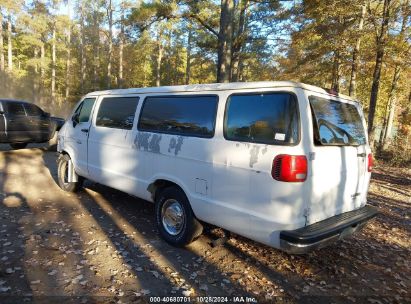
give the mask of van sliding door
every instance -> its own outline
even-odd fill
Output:
[[[88,156],[88,168],[92,179],[98,182],[129,193],[135,193],[137,182],[132,177],[132,173],[136,168],[138,160],[132,147],[132,142],[131,131],[134,122],[136,109],[139,101],[139,97],[124,97],[108,96],[102,98],[98,106],[95,122],[90,130]]]

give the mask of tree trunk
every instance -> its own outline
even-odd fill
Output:
[[[84,94],[85,92],[85,88],[86,72],[85,67],[86,69],[86,64],[85,43],[85,39],[84,18],[84,4],[85,3],[81,2],[80,13],[80,44],[80,54],[81,74],[81,85],[80,83],[81,93]]]
[[[45,63],[44,64],[45,58],[45,47],[43,42],[41,43],[40,52],[40,71],[41,81],[45,80],[44,79],[45,73],[45,67],[44,69]]]
[[[233,39],[232,54],[231,73],[231,81],[235,82],[239,80],[240,74],[240,69],[241,53],[245,43],[246,39],[245,35],[246,23],[246,14],[249,0],[241,0],[239,3],[240,8],[238,9],[240,10],[238,26],[235,35]],[[233,22],[235,22],[235,18],[233,18]]]
[[[10,73],[13,69],[13,65],[12,50],[12,30],[11,15],[9,14],[7,22],[7,26],[8,42],[8,70]]]
[[[332,76],[331,89],[336,92],[339,92],[340,76],[340,55],[339,50],[336,50],[334,53],[334,59]]]
[[[221,0],[220,27],[218,38],[218,51],[217,74],[217,82],[229,82],[231,79],[231,66],[232,48],[233,28],[234,6],[234,0]]]
[[[392,85],[390,92],[389,100],[390,104],[390,108],[389,112],[387,125],[385,135],[384,133],[383,144],[382,142],[383,149],[386,149],[392,138],[392,130],[394,119],[396,108],[396,103],[397,99],[395,95],[395,93],[398,81],[400,77],[400,73],[401,71],[399,67],[398,69],[396,69]]]
[[[33,80],[33,91],[34,101],[37,102],[38,98],[39,89],[38,76],[38,67],[37,62],[34,67],[34,70],[35,76]],[[37,59],[38,57],[38,48],[35,48],[34,51],[34,59]]]
[[[53,25],[52,38],[52,60],[51,83],[51,93],[52,101],[54,104],[55,100],[55,96],[56,76],[56,34],[55,21]]]
[[[162,33],[160,28],[158,33],[157,40],[157,46],[158,52],[156,60],[156,86],[160,86],[161,84],[161,66],[163,54],[163,47],[161,39],[162,39]]]
[[[189,26],[189,30],[188,34],[187,47],[186,66],[185,80],[185,84],[189,84],[190,83],[191,71],[191,48],[192,32],[192,28],[190,24]]]
[[[385,115],[383,125],[381,130],[379,142],[379,146],[382,150],[385,149],[388,143],[387,140],[391,139],[391,136],[394,116],[396,108],[396,98],[395,93],[400,76],[401,72],[401,67],[397,64],[395,68],[394,74],[390,90],[388,97],[387,105],[385,111]]]
[[[113,23],[113,15],[112,0],[109,0],[109,2],[107,10],[108,19],[109,31],[108,36],[109,34],[108,41],[108,56],[107,73],[106,78],[107,76],[107,88],[111,88],[111,74],[112,60],[113,40],[113,35],[112,31]]]
[[[164,57],[166,58],[168,64],[165,65],[165,73],[168,77],[168,81],[165,83],[168,85],[175,85],[176,81],[176,72],[178,64],[178,58],[173,58],[173,50],[172,43],[173,31],[171,28],[170,30],[166,32],[165,42],[167,46],[167,47],[163,49],[168,51],[167,52]]]
[[[119,88],[122,88],[123,86],[123,53],[124,43],[123,38],[120,38],[119,45]]]
[[[100,60],[99,56],[100,52],[99,44],[100,40],[100,35],[98,17],[98,13],[96,9],[94,10],[93,17],[94,36],[93,51],[94,55],[93,60],[93,89],[96,90],[99,88],[98,83],[98,73],[100,69]]]
[[[38,55],[38,50],[36,47],[34,50],[34,59],[37,59]],[[34,71],[37,76],[38,73],[38,67],[37,62],[34,67]]]
[[[376,61],[373,76],[373,80],[371,90],[369,106],[368,121],[368,133],[370,146],[373,148],[374,146],[374,140],[375,130],[374,121],[377,103],[379,87],[382,67],[386,41],[389,19],[389,8],[391,0],[384,0],[383,14],[383,18],[379,35],[378,35],[376,40],[377,46],[376,57]]]
[[[68,8],[68,17],[69,23],[67,35],[67,44],[66,46],[67,50],[66,57],[67,55],[66,62],[66,67],[65,92],[65,97],[66,101],[68,100],[70,93],[70,78],[71,58],[71,21],[70,14],[71,2],[72,1],[68,0],[67,4]]]
[[[5,70],[5,61],[3,41],[3,22],[2,13],[0,9],[0,71],[4,72],[3,71]]]
[[[357,37],[355,46],[353,51],[352,60],[351,75],[349,87],[349,95],[353,97],[355,97],[356,93],[356,80],[358,65],[358,57],[360,52],[361,36],[363,28],[365,15],[366,13],[366,4],[364,3],[361,7],[361,12],[358,29]]]
[[[123,4],[122,2],[121,25],[119,41],[119,85],[120,88],[123,88],[123,58],[124,38],[124,9]]]

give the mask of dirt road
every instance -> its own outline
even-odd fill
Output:
[[[332,246],[304,256],[293,256],[235,235],[223,246],[212,248],[210,242],[220,230],[211,230],[187,248],[181,249],[171,247],[159,238],[154,223],[154,209],[152,204],[97,184],[86,182],[84,190],[77,194],[64,193],[56,184],[56,153],[40,147],[8,152],[5,145],[0,146],[0,303],[21,303],[25,301],[88,303],[121,303],[149,301],[150,297],[191,296],[191,300],[206,303],[206,299],[199,299],[194,296],[225,296],[230,303],[237,297],[247,297],[260,302],[295,303],[365,302],[374,303],[411,302],[411,249],[410,217],[411,169],[376,168],[369,196],[370,203],[380,208],[381,214],[361,232]]]

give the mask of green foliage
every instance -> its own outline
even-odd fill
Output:
[[[145,1],[113,0],[113,34],[109,34],[108,17],[108,0],[44,1],[15,1],[1,0],[3,51],[6,69],[2,72],[0,88],[4,95],[22,97],[44,103],[50,102],[52,65],[52,44],[56,46],[56,97],[59,104],[64,104],[66,88],[70,93],[66,101],[75,101],[86,92],[107,88],[107,68],[110,58],[108,53],[109,37],[113,37],[113,54],[111,62],[111,84],[113,88],[120,86],[120,66],[122,66],[123,87],[142,87],[155,85],[158,80],[163,85],[175,85],[188,83],[208,83],[216,81],[217,63],[220,34],[220,2],[204,0],[200,1],[182,0],[152,0]],[[226,41],[232,49],[231,79],[239,81],[274,80],[296,80],[324,87],[338,86],[340,92],[348,94],[354,50],[357,40],[361,38],[358,62],[356,96],[367,112],[376,56],[377,35],[382,19],[383,0],[344,0],[331,2],[316,0],[311,1],[303,0],[292,2],[270,1],[229,0],[234,2],[234,10],[230,20],[233,30],[233,36]],[[376,125],[381,125],[387,113],[395,69],[400,67],[401,72],[394,94],[397,101],[397,110],[394,121],[397,129],[411,124],[399,116],[408,105],[411,84],[410,9],[409,0],[397,0],[390,3],[390,17],[376,112]],[[13,71],[7,71],[8,55],[8,17],[12,21],[12,47]],[[363,30],[358,29],[362,3],[367,7]],[[52,41],[52,32],[54,25],[56,29],[56,39]],[[67,2],[71,3],[70,17],[66,6]],[[188,46],[188,35],[191,31],[191,42]],[[124,28],[124,40],[119,33]]]

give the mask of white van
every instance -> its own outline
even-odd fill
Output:
[[[252,82],[246,83],[213,84],[113,90],[90,93],[81,100],[59,133],[58,140],[59,163],[58,168],[59,186],[66,191],[78,190],[83,177],[155,203],[156,220],[160,234],[168,242],[177,246],[187,245],[202,233],[202,222],[212,224],[265,244],[293,253],[304,253],[351,234],[378,213],[375,209],[365,205],[372,167],[372,157],[365,130],[365,121],[360,105],[349,97],[330,93],[318,87],[294,82]]]

